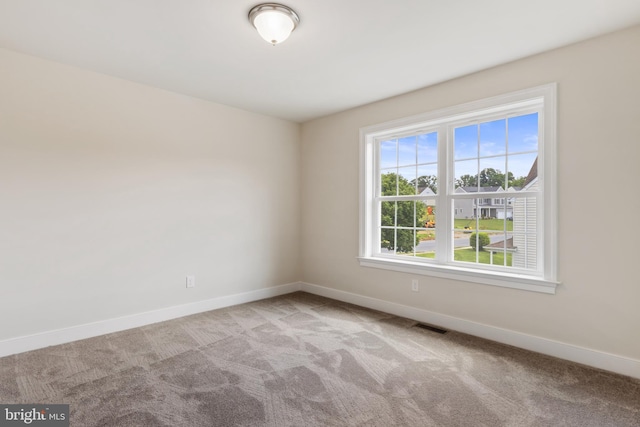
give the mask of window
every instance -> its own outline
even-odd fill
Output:
[[[549,293],[554,293],[556,285],[555,116],[555,84],[553,84],[361,129],[361,191],[360,262],[362,266],[388,269]]]

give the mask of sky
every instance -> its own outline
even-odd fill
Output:
[[[486,168],[492,168],[504,172],[508,169],[516,177],[527,176],[537,156],[538,144],[538,113],[525,115],[460,127],[454,129],[454,166],[456,179],[465,174],[474,175]],[[437,175],[437,132],[423,134],[385,141],[380,143],[380,161],[381,173],[397,172],[409,181],[423,175]]]

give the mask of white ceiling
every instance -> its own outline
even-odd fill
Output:
[[[299,14],[301,23],[288,40],[274,47],[263,41],[247,20],[247,13],[258,0],[0,0],[0,46],[14,50],[137,82],[244,109],[300,122],[413,90],[550,49],[640,23],[640,0],[281,0]]]

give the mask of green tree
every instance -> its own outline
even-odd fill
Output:
[[[516,178],[510,181],[509,186],[512,187],[520,187],[520,188],[524,187],[526,181],[526,177],[525,176],[521,176],[523,177]]]
[[[476,176],[466,174],[461,176],[459,177],[461,178],[456,179],[456,187],[472,187],[477,186],[477,183]]]
[[[505,188],[505,181],[507,178],[509,187],[519,186],[520,188],[524,184],[526,177],[515,178],[512,172],[508,172],[507,176],[499,170],[492,168],[486,168],[479,172],[480,187],[500,187]],[[465,174],[456,179],[456,187],[464,187],[469,186],[473,187],[477,186],[477,178],[473,175]]]
[[[505,175],[499,170],[492,168],[485,168],[479,173],[480,179],[480,187],[494,186],[496,187],[500,186],[504,188],[506,184],[505,181]],[[513,175],[510,171],[508,174],[509,183],[514,179]]]
[[[427,187],[431,189],[435,193],[437,193],[437,177],[433,175],[424,175],[426,176],[421,176],[416,179],[409,182],[412,185],[416,185],[419,190],[421,190]]]
[[[477,235],[479,235],[478,242],[478,248],[480,251],[484,250],[484,246],[489,245],[490,243],[490,238],[488,234],[482,232]],[[470,246],[475,249],[476,245],[476,234],[475,232],[470,235]]]
[[[426,207],[421,201],[400,201],[398,202],[382,202],[381,211],[381,223],[383,226],[412,227],[422,227],[425,225],[418,222],[424,215]],[[412,252],[415,245],[419,244],[419,240],[415,230],[393,229],[383,229],[381,235],[381,241],[382,247],[399,252]],[[394,173],[386,173],[381,176],[381,188],[383,196],[407,195],[416,195],[416,187],[410,183],[407,179]]]

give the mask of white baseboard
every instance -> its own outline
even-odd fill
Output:
[[[221,308],[291,293],[300,290],[317,295],[354,304],[423,322],[521,348],[632,377],[640,379],[640,361],[509,330],[470,321],[421,309],[309,283],[298,282],[181,305],[117,318],[0,341],[0,357],[107,334]]]
[[[259,300],[286,294],[300,290],[301,283],[297,282],[233,295],[219,297],[207,300],[190,303],[127,316],[116,318],[25,336],[0,341],[0,357],[93,337],[169,320],[216,309]]]
[[[317,295],[373,309],[437,326],[502,343],[608,371],[640,379],[640,360],[632,359],[526,334],[470,321],[421,309],[334,289],[308,283],[300,283],[300,290]]]

